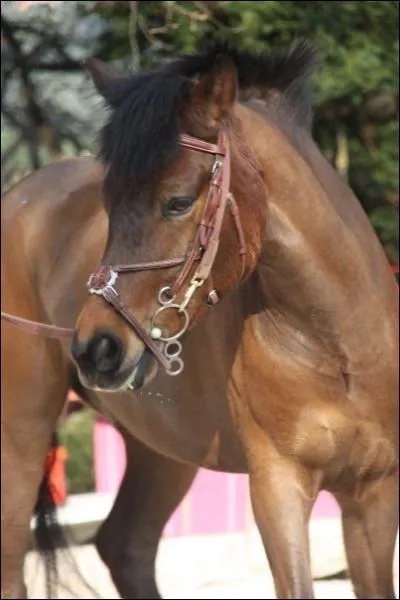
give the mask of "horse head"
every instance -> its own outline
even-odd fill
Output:
[[[183,336],[206,315],[210,308],[242,283],[255,269],[265,235],[267,205],[260,167],[242,128],[243,115],[238,98],[237,72],[228,55],[204,55],[180,59],[161,69],[125,77],[113,74],[97,60],[88,61],[87,66],[96,88],[105,100],[110,110],[109,118],[101,133],[100,156],[105,168],[103,195],[109,222],[108,240],[99,267],[89,280],[89,296],[78,317],[72,351],[85,386],[110,390],[136,388],[151,380],[160,365],[171,375],[177,375],[184,369],[181,354]]]

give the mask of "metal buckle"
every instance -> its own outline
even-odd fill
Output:
[[[223,160],[217,157],[218,158],[215,158],[212,168],[211,175],[211,181],[214,183],[218,175],[219,174],[223,164]]]
[[[97,295],[104,296],[105,291],[111,291],[117,296],[119,295],[114,286],[118,278],[118,273],[109,267],[102,267],[90,276],[87,284],[89,288],[89,293]],[[106,275],[108,277],[106,280]]]
[[[190,283],[190,285],[187,291],[186,291],[184,300],[180,306],[179,308],[179,312],[184,311],[185,311],[194,294],[197,289],[198,288],[202,286],[204,282],[204,279],[193,277],[193,278]]]

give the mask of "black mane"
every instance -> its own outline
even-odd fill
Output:
[[[116,81],[106,94],[111,111],[109,118],[101,133],[100,144],[100,158],[123,183],[150,183],[163,167],[172,161],[178,153],[179,125],[179,109],[182,100],[190,88],[190,78],[207,73],[212,67],[218,54],[229,54],[237,69],[239,86],[239,101],[245,101],[255,98],[264,102],[265,106],[273,105],[274,112],[304,130],[310,130],[312,122],[312,102],[309,90],[309,76],[315,65],[315,55],[313,50],[306,42],[299,42],[285,52],[271,52],[259,56],[237,51],[220,45],[201,53],[176,59],[156,70],[144,72]]]

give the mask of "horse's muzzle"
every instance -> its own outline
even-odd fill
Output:
[[[126,347],[122,340],[112,332],[107,330],[98,331],[97,333],[87,341],[81,341],[75,334],[71,347],[71,353],[78,368],[80,380],[84,386],[90,389],[109,391],[120,391],[124,389],[135,389],[143,385],[152,360],[151,352],[143,351],[134,362],[126,360]]]

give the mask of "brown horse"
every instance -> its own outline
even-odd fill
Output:
[[[165,523],[190,486],[199,467],[248,474],[255,517],[274,578],[278,598],[314,598],[309,556],[308,523],[314,500],[321,489],[330,490],[340,502],[349,568],[357,598],[394,598],[393,559],[398,520],[398,290],[383,251],[356,197],[315,146],[310,132],[312,116],[307,81],[313,58],[306,46],[299,45],[283,56],[256,57],[218,49],[171,62],[161,69],[125,77],[114,75],[95,60],[87,64],[95,84],[111,110],[101,136],[100,162],[87,158],[63,161],[42,169],[16,185],[2,200],[2,310],[32,320],[74,328],[73,343],[32,335],[7,323],[3,326],[2,383],[2,598],[26,598],[21,569],[29,538],[29,521],[35,503],[47,449],[69,386],[84,393],[89,402],[123,429],[127,444],[128,467],[114,507],[97,535],[98,549],[122,598],[159,598],[154,571],[157,547]]]

